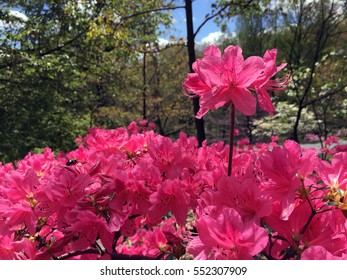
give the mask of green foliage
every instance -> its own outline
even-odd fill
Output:
[[[18,1],[3,1],[0,5],[0,119],[0,162],[12,161],[24,156],[28,151],[49,146],[54,149],[68,150],[74,147],[74,138],[85,133],[89,127],[96,125],[125,125],[130,121],[141,117],[132,107],[139,99],[138,93],[126,87],[132,81],[138,81],[139,74],[136,68],[128,68],[138,63],[138,52],[146,43],[155,41],[159,34],[158,25],[169,26],[172,17],[166,12],[149,13],[150,11],[171,4],[163,1],[138,1],[120,0],[96,1],[92,0],[56,1],[43,0],[39,1]],[[111,108],[115,108],[117,120],[113,122],[104,121],[106,115],[110,114]]]

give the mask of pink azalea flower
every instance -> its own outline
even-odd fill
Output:
[[[294,141],[287,140],[282,147],[274,147],[272,151],[269,151],[260,158],[260,164],[265,180],[261,181],[267,192],[274,200],[280,200],[283,209],[282,214],[282,219],[288,219],[288,218],[294,209],[295,205],[295,198],[297,190],[302,186],[299,177],[305,178],[313,170],[314,162],[317,157],[317,151],[314,149],[309,149],[302,153],[300,145]]]
[[[13,236],[1,236],[0,234],[0,260],[22,260],[35,259],[35,251],[34,244],[27,239],[25,238],[19,241],[13,241]]]
[[[279,137],[277,136],[271,136],[271,142],[278,142],[279,141]]]
[[[339,140],[338,137],[330,135],[328,136],[326,141],[324,141],[325,146],[330,146],[330,145],[338,143]]]
[[[264,61],[261,57],[253,56],[244,60],[240,46],[230,46],[225,49],[223,56],[217,47],[212,45],[206,48],[204,52],[204,58],[196,60],[193,65],[193,69],[195,73],[188,74],[188,76],[184,83],[185,90],[193,96],[200,96],[200,109],[196,117],[199,118],[203,117],[209,110],[216,109],[232,101],[235,106],[235,108],[245,115],[249,116],[255,114],[256,108],[256,99],[251,93],[248,88],[261,74],[265,69]]]
[[[321,179],[323,181],[324,185],[328,187],[329,191],[327,195],[337,207],[345,211],[347,210],[347,152],[339,152],[333,156],[331,164],[327,162],[322,160],[318,162],[316,170],[318,175]]]
[[[256,91],[259,105],[262,110],[266,111],[270,114],[274,113],[275,109],[271,101],[271,99],[267,91],[280,91],[286,88],[290,80],[290,74],[280,79],[274,80],[269,80],[273,76],[286,66],[286,63],[282,63],[281,65],[277,67],[276,64],[277,49],[273,49],[271,50],[267,50],[264,55],[263,60],[264,58],[265,68],[263,72],[254,82],[252,86]]]
[[[187,251],[196,255],[199,251],[197,249],[201,250],[195,259],[210,259],[227,260],[225,259],[241,260],[250,259],[263,250],[266,246],[268,241],[268,237],[265,229],[260,227],[253,223],[244,223],[237,211],[231,208],[224,208],[221,213],[221,214],[216,217],[206,216],[201,217],[197,222],[197,229],[199,236],[194,238],[192,242],[187,246]],[[198,238],[199,240],[194,240]]]
[[[241,150],[248,146],[250,143],[249,139],[248,138],[244,138],[244,139],[237,141],[237,145],[238,149],[242,149]]]
[[[341,152],[334,155],[331,164],[326,161],[319,161],[317,165],[317,172],[320,177],[325,184],[330,187],[335,189],[339,188],[347,191],[347,152]]]
[[[35,154],[31,155],[30,153],[22,160],[20,160],[17,164],[17,169],[24,173],[25,171],[29,169],[33,169],[37,174],[39,178],[43,177],[46,173],[50,173],[51,170],[56,163],[57,163],[55,159],[54,154],[51,149],[50,149],[46,147],[44,150],[43,154]]]
[[[36,191],[39,184],[38,178],[36,174],[33,169],[29,168],[23,174],[17,171],[12,172],[6,175],[4,179],[4,183],[6,187],[4,189],[5,195],[11,202],[15,203],[21,200],[26,200],[30,203],[34,198],[34,195]]]
[[[272,248],[272,256],[279,258],[283,258],[283,249],[291,247],[295,249],[295,254],[300,255],[302,251],[315,246],[322,246],[328,251],[336,256],[340,256],[346,252],[346,246],[341,244],[346,244],[346,232],[345,219],[341,219],[342,214],[337,210],[317,214],[310,222],[308,227],[303,231],[311,214],[311,210],[309,205],[306,201],[300,204],[298,203],[287,221],[280,218],[281,211],[280,206],[277,202],[274,206],[274,210],[272,215],[264,218],[264,223],[272,229],[277,236],[281,236],[287,242],[283,242],[278,246]]]
[[[66,222],[70,225],[67,230],[73,232],[75,236],[78,236],[78,240],[74,243],[75,250],[80,249],[93,245],[98,237],[100,239],[107,250],[112,250],[112,245],[113,235],[108,227],[105,219],[97,215],[90,211],[83,210],[79,211],[73,210],[66,215]],[[81,248],[75,247],[77,246],[81,246]]]
[[[35,234],[35,225],[37,222],[37,217],[29,204],[24,200],[19,202],[15,204],[6,204],[4,200],[0,199],[0,216],[8,227],[9,230],[13,232],[24,227],[23,226],[27,227],[30,234]]]
[[[73,173],[62,169],[56,176],[55,181],[52,187],[51,191],[55,198],[56,199],[60,199],[58,203],[61,207],[65,207],[72,208],[74,207],[77,201],[83,197],[85,193],[85,189],[90,181],[90,177],[86,174],[82,174],[78,175],[74,174]]]
[[[117,244],[117,253],[121,254],[136,255],[141,255],[150,257],[155,258],[164,253],[169,253],[172,251],[170,246],[167,244],[167,240],[161,228],[157,227],[152,230],[146,230],[142,229],[137,232],[137,234],[129,238],[130,242],[122,243],[122,239],[120,239],[120,243]]]
[[[173,143],[171,139],[166,137],[158,136],[153,139],[148,145],[148,152],[153,160],[153,165],[158,167],[164,178],[173,179],[179,177],[179,176],[184,168],[193,168],[196,163],[192,156],[194,156],[191,151],[195,148],[191,146],[195,144],[188,140],[184,134],[181,134],[179,139]]]
[[[313,141],[319,141],[319,136],[315,134],[306,134],[304,138],[304,140]]]
[[[217,206],[227,206],[232,208],[238,211],[244,221],[249,220],[256,222],[258,222],[262,216],[263,217],[270,215],[272,210],[272,204],[271,200],[260,192],[259,187],[252,176],[252,170],[249,175],[244,177],[240,180],[238,180],[234,177],[226,176],[221,177],[216,186],[217,190],[216,192],[211,192],[213,199],[213,204]]]
[[[158,191],[149,196],[149,201],[153,204],[149,210],[149,213],[152,223],[160,222],[163,216],[169,212],[167,211],[172,211],[175,217],[178,224],[182,225],[186,222],[188,208],[190,200],[190,196],[185,190],[183,186],[180,181],[176,179],[177,180],[166,180],[163,184],[158,186]]]
[[[182,133],[177,141],[173,141],[149,131],[144,131],[140,123],[135,125],[141,129],[133,133],[124,128],[110,130],[95,128],[82,140],[79,148],[56,158],[47,147],[43,154],[29,155],[16,164],[16,169],[10,164],[0,165],[0,259],[48,259],[78,250],[90,248],[99,239],[108,252],[115,250],[119,253],[144,255],[155,258],[164,254],[179,258],[185,253],[185,249],[197,259],[249,259],[266,251],[269,258],[334,259],[346,259],[347,253],[347,152],[336,153],[337,148],[327,150],[334,154],[331,163],[318,159],[317,151],[312,149],[304,150],[294,141],[286,141],[283,146],[276,145],[277,137],[272,137],[270,144],[260,143],[253,145],[242,141],[233,156],[234,167],[231,178],[226,176],[229,146],[222,142],[215,143],[198,148],[196,139]],[[228,50],[225,55],[215,56],[213,47],[205,56],[205,62],[198,62],[196,67],[202,70],[199,77],[218,64],[223,71],[221,79],[226,75],[224,65],[234,65],[237,69],[245,67],[246,61],[239,60],[236,46],[232,63],[232,49]],[[277,82],[267,79],[280,68],[275,65],[275,53],[270,51],[263,57],[264,69],[246,90],[256,90],[261,87],[267,90]],[[71,257],[75,259],[89,259],[102,258],[97,253]],[[206,78],[210,84],[216,83],[215,91],[221,89],[216,76]],[[326,203],[329,197],[342,204],[335,208],[336,204]],[[77,164],[66,166],[67,159],[77,159]],[[337,138],[330,137],[328,144],[334,146]],[[114,245],[115,232],[122,235]],[[198,235],[188,233],[194,226]],[[270,245],[267,233],[272,235]],[[107,252],[103,258],[110,258]]]

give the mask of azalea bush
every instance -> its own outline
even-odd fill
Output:
[[[296,142],[288,140],[281,147],[277,143],[278,138],[273,137],[271,143],[260,143],[253,146],[242,140],[235,150],[232,176],[227,176],[229,145],[219,142],[198,147],[195,137],[187,137],[184,133],[175,141],[157,134],[142,122],[141,126],[133,123],[127,128],[108,130],[101,128],[92,128],[86,137],[77,140],[80,148],[56,157],[48,147],[42,154],[30,154],[16,163],[16,169],[11,163],[0,166],[0,259],[193,259],[250,259],[255,258],[278,259],[343,259],[347,257],[346,218],[347,152],[338,152],[330,142],[329,161],[320,159],[320,152],[314,149],[303,150]]]
[[[200,148],[195,137],[188,137],[183,131],[176,141],[155,133],[153,125],[145,120],[112,130],[92,128],[85,137],[76,139],[78,149],[56,156],[48,147],[41,154],[29,154],[14,165],[10,163],[0,166],[0,259],[229,259],[347,259],[347,147],[338,144],[338,136],[332,136],[328,138],[323,149],[302,149],[298,143],[288,140],[279,146],[277,136],[271,137],[271,142],[250,145],[247,139],[239,141],[233,149],[233,137],[229,145],[219,141],[208,145],[206,140]],[[195,63],[195,74],[190,74],[184,84],[187,94],[199,96],[201,108],[197,117],[202,117],[209,110],[224,106],[231,106],[231,117],[235,108],[246,115],[255,114],[256,99],[251,92],[255,92],[261,108],[273,114],[274,108],[266,90],[283,90],[289,82],[288,76],[280,80],[269,79],[285,66],[275,66],[276,50],[267,51],[263,58],[255,57],[244,60],[240,48],[233,46],[225,50],[223,57],[218,49],[212,46],[205,51],[205,57]],[[231,137],[236,132],[231,118]]]

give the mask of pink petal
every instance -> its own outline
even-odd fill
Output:
[[[196,116],[197,119],[201,119],[209,110],[210,109],[206,108],[200,106],[200,110],[198,112]]]
[[[274,65],[276,64],[277,50],[278,49],[273,49],[271,50],[267,50],[264,55],[264,62],[267,63],[271,61],[272,61]],[[282,63],[281,65],[277,67],[276,72],[276,73],[282,69],[288,64],[286,63]],[[275,74],[274,72],[273,76]]]
[[[214,87],[213,89],[207,92],[200,98],[200,103],[199,101],[200,106],[209,108],[210,109],[216,109],[222,106],[226,103],[230,101],[231,101],[230,96],[228,93],[228,87],[221,87],[223,88]]]
[[[216,236],[213,230],[217,226],[215,220],[207,216],[204,217],[200,218],[197,222],[197,230],[199,234],[200,239],[205,246],[209,247],[213,247],[218,244],[220,238]]]
[[[222,63],[225,69],[232,69],[237,72],[238,72],[238,70],[242,69],[242,65],[244,62],[244,58],[242,54],[242,49],[238,46],[230,46],[225,49],[224,54],[222,58]]]
[[[224,83],[223,79],[221,79],[220,73],[222,72],[219,59],[204,59],[200,60],[195,61],[195,70],[194,70],[199,76],[200,80],[208,86],[210,87],[223,85]]]
[[[265,229],[256,225],[254,222],[253,224],[245,225],[245,229],[243,233],[243,241],[246,243],[251,244],[248,249],[249,254],[253,256],[257,254],[263,250],[266,246],[269,240],[268,235]]]
[[[232,88],[231,91],[231,99],[235,106],[235,108],[243,114],[247,116],[250,116],[256,113],[256,101],[255,97],[251,94],[249,90],[245,88],[238,87],[236,88]]]
[[[273,114],[275,112],[275,108],[267,91],[262,87],[256,91],[258,99],[258,102],[261,109],[269,113],[269,114]]]
[[[195,73],[190,73],[192,74],[188,74],[188,76],[185,80],[183,86],[187,93],[187,95],[190,94],[196,95],[200,96],[201,95],[210,90],[210,87],[208,86],[200,80],[199,76]]]
[[[276,61],[277,53],[277,49],[270,49],[272,50],[267,50],[264,55],[264,57],[263,57],[265,62],[272,61],[270,60]]]
[[[204,57],[214,57],[221,58],[221,52],[219,48],[213,45],[209,46],[204,50]]]
[[[242,69],[237,69],[240,71],[236,71],[237,75],[236,84],[236,86],[245,88],[252,84],[261,74],[264,70],[265,69],[265,65],[263,59],[260,57],[253,56],[248,58],[247,58],[244,63]]]
[[[216,109],[223,106],[230,101],[231,101],[230,96],[228,93],[228,87],[226,87],[220,88],[216,87],[211,90],[202,94],[199,101],[200,109],[197,115],[196,114],[196,118],[200,118],[204,115],[210,110]]]
[[[342,257],[336,256],[331,253],[325,248],[322,246],[312,246],[310,247],[304,251],[301,257],[302,260],[333,260],[346,259],[346,255],[342,254],[344,255]]]

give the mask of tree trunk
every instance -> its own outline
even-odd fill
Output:
[[[147,92],[147,77],[146,66],[147,68],[146,61],[146,52],[144,52],[143,57],[143,90],[142,95],[143,93],[143,118],[144,120],[147,119],[147,106],[146,101],[147,95],[146,90]]]
[[[186,0],[185,3],[187,30],[187,42],[189,62],[189,68],[191,73],[193,73],[193,71],[192,67],[193,63],[196,59],[195,50],[195,44],[194,40],[195,38],[193,26],[192,4],[192,0]],[[206,138],[205,133],[204,122],[203,118],[199,119],[195,118],[195,123],[197,134],[197,139],[200,147],[202,143]],[[199,98],[193,98],[193,102],[194,116],[196,115],[199,110]]]

